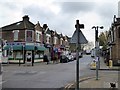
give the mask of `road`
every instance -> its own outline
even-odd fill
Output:
[[[47,64],[42,63],[38,64],[36,64],[32,67],[33,66],[23,66],[23,65],[19,67],[18,65],[13,65],[3,66],[4,71],[3,74],[3,88],[60,88],[65,86],[69,83],[71,83],[75,81],[76,79],[76,60],[68,63],[51,64],[45,65]],[[93,69],[92,72],[89,68],[89,65],[92,60],[92,58],[88,55],[84,55],[83,58],[80,58],[80,76],[81,78],[89,76],[91,76],[95,75],[95,71]]]

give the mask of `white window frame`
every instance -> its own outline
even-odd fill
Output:
[[[46,43],[49,44],[50,44],[50,36],[51,38],[50,34],[46,34]]]
[[[54,37],[54,44],[57,44],[57,37]]]
[[[14,30],[12,31],[14,35],[14,41],[17,41],[18,40],[19,30]]]
[[[38,31],[36,31],[36,41],[41,42],[41,38],[42,32]]]

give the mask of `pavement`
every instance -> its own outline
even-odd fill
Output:
[[[119,71],[120,69],[120,67],[118,66],[107,66],[105,62],[104,64],[104,58],[102,57],[100,57],[100,66],[99,70],[115,70]],[[92,70],[96,70],[96,66],[92,65],[94,63],[92,62],[91,61],[90,69]]]
[[[118,84],[120,81],[120,74],[119,76],[120,72],[120,67],[116,67],[116,66],[111,67],[107,66],[104,62],[104,60],[101,56],[100,61],[100,69],[98,70],[99,76],[98,74],[98,78],[95,77],[97,76],[93,76],[82,78],[79,80],[79,86],[80,90],[105,90],[103,89],[108,90],[120,90],[120,84]],[[72,90],[70,89],[74,90],[76,86],[74,82],[73,84],[69,84],[66,88],[65,86],[65,90],[70,90],[68,89]],[[103,71],[108,72],[106,71],[110,72],[108,71],[113,71],[113,73],[100,73],[99,71]],[[110,83],[111,83],[115,84],[116,88],[112,88]],[[93,68],[91,64],[90,66],[90,70],[96,70],[94,67]]]

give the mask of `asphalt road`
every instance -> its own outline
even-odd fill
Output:
[[[5,88],[59,88],[64,87],[69,83],[71,83],[75,81],[76,79],[76,60],[68,63],[51,64],[45,65],[47,64],[42,63],[38,64],[36,64],[32,67],[33,66],[23,66],[13,65],[3,66],[4,71],[2,76],[3,80],[2,87]],[[85,78],[83,77],[91,76],[95,75],[95,71],[93,70],[92,72],[89,68],[89,65],[92,60],[92,58],[88,55],[84,55],[83,58],[80,58],[80,78]]]

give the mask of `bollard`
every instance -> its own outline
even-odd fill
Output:
[[[113,63],[112,60],[109,60],[109,67],[112,68],[113,67]]]

